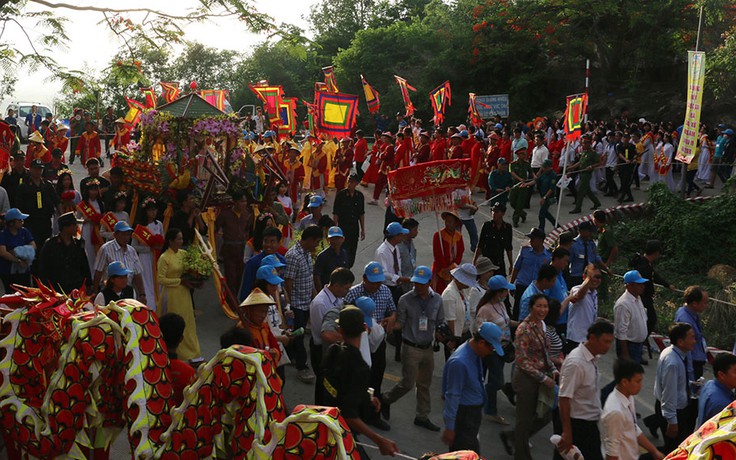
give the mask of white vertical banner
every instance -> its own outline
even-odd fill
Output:
[[[699,129],[705,71],[705,53],[696,51],[688,51],[688,81],[687,102],[686,111],[682,134],[678,147],[676,158],[679,161],[688,164],[692,161],[696,150],[699,133]]]

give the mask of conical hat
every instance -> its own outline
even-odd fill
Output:
[[[38,131],[34,131],[28,138],[29,141],[34,142],[42,143],[45,141],[44,140],[42,136]]]
[[[246,307],[258,305],[272,305],[276,302],[268,295],[264,293],[258,288],[254,288],[248,296],[240,305],[240,307]]]

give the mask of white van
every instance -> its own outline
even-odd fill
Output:
[[[36,104],[37,108],[37,111],[44,119],[47,113],[53,113],[51,109],[46,105],[36,102],[10,102],[4,109],[1,119],[4,119],[7,115],[9,109],[13,109],[15,113],[15,117],[17,118],[17,123],[20,129],[21,142],[27,142],[28,134],[28,128],[25,124],[25,118],[31,111],[31,107]]]

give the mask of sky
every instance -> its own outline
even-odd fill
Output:
[[[58,9],[59,15],[67,18],[66,30],[69,37],[67,49],[55,49],[52,54],[57,61],[69,69],[102,69],[119,49],[122,43],[103,24],[98,24],[103,18],[102,14],[97,12],[83,12]],[[264,40],[266,36],[251,33],[245,30],[245,26],[233,17],[189,25],[183,28],[187,40],[199,42],[210,47],[232,50],[241,52]],[[50,73],[44,69],[31,73],[26,69],[20,69],[14,95],[2,101],[1,108],[11,101],[39,102],[51,106],[61,87],[60,83],[48,80]],[[305,29],[310,6],[318,0],[253,0],[256,10],[271,16],[276,24],[283,23],[295,24]],[[121,2],[106,0],[78,0],[74,5],[119,8],[123,5],[127,8],[151,7],[175,14],[183,13],[197,5],[197,0],[184,0],[153,2],[149,0],[128,0]],[[44,35],[44,31],[36,28],[35,23],[24,23],[29,34],[34,39]],[[8,32],[16,43],[24,43],[22,32],[16,28]],[[25,51],[30,48],[21,48]],[[7,34],[3,39],[8,39]]]

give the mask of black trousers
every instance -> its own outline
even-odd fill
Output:
[[[615,182],[615,174],[616,168],[605,168],[606,182],[606,193],[610,195],[614,195],[618,193],[618,188]]]
[[[315,405],[325,405],[325,401],[323,396],[322,373],[322,368],[321,364],[322,360],[322,351],[323,347],[322,344],[316,345],[311,337],[310,340],[310,360],[315,378],[314,401]]]
[[[571,422],[573,439],[573,444],[578,447],[586,460],[602,460],[601,447],[601,442],[600,433],[598,427],[598,421],[591,421],[571,418]]]
[[[482,405],[459,405],[456,416],[455,427],[455,438],[449,449],[450,451],[467,450],[471,450],[480,455],[480,447],[478,437],[479,430],[482,419]]]
[[[632,179],[634,178],[635,170],[636,165],[632,164],[625,164],[620,166],[619,173],[621,180],[620,197],[618,198],[622,201],[627,200],[633,200],[633,196],[631,191]],[[638,173],[637,176],[638,179]]]
[[[678,445],[688,437],[693,431],[697,416],[698,407],[697,400],[689,399],[689,403],[687,407],[677,410],[677,415],[678,431],[675,438],[670,438],[666,436],[667,426],[667,420],[662,416],[661,403],[657,399],[655,403],[655,415],[659,420],[659,425],[663,435],[664,445],[660,450],[664,453],[669,453],[676,449]]]
[[[302,370],[308,367],[307,364],[307,354],[304,342],[304,334],[293,338],[287,349],[290,358],[294,363],[297,370]],[[305,310],[293,309],[294,315],[294,328],[297,329],[301,327],[306,328],[309,317],[309,310]]]
[[[374,388],[375,395],[378,396],[381,394],[381,387],[384,374],[386,367],[386,342],[383,341],[375,353],[371,353],[371,362],[372,360],[370,383],[370,387]]]
[[[515,283],[516,288],[514,292],[514,303],[512,311],[512,320],[519,320],[519,314],[521,298],[529,285],[524,285],[517,283]]]
[[[360,233],[357,222],[355,226],[351,225],[347,225],[343,227],[341,221],[341,227],[344,233],[345,239],[343,246],[346,250],[348,254],[348,267],[352,268],[354,264],[357,252],[358,241],[360,237]]]

